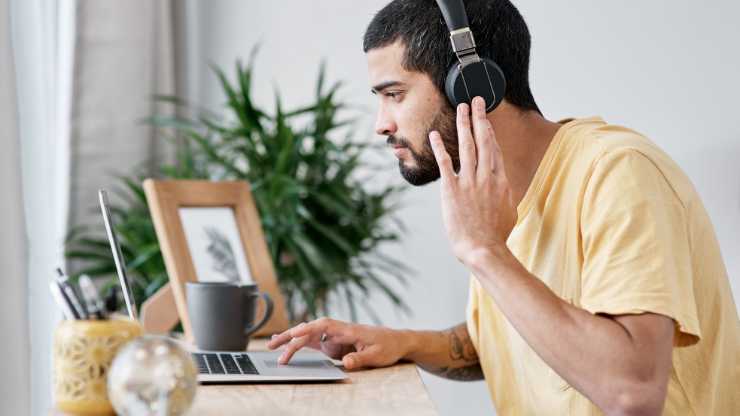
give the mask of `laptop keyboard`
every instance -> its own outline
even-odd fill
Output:
[[[204,374],[243,374],[254,375],[259,374],[252,362],[247,354],[217,353],[192,353],[193,357],[197,365],[199,373]]]

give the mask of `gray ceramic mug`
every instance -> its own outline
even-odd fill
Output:
[[[197,347],[203,350],[237,351],[246,349],[250,335],[262,327],[269,319],[273,310],[273,303],[268,294],[258,291],[257,284],[241,285],[232,283],[212,282],[186,282],[186,288],[187,306],[190,320]],[[254,325],[257,306],[257,302],[260,297],[265,301],[265,314],[259,322]]]

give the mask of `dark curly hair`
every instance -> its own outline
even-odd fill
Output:
[[[434,0],[394,0],[378,12],[367,27],[363,42],[363,48],[366,53],[370,50],[386,46],[400,40],[406,48],[404,60],[401,65],[407,70],[420,72],[428,74],[444,97],[445,93],[444,79],[455,58],[449,39],[449,33],[440,10]],[[480,56],[490,58],[497,62],[506,76],[507,84],[505,99],[510,103],[524,110],[540,111],[531,92],[529,84],[529,65],[531,38],[525,21],[515,6],[509,0],[466,0],[465,6],[469,21],[477,46],[477,51]]]

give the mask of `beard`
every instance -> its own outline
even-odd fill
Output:
[[[423,146],[419,151],[412,148],[409,140],[403,137],[388,136],[387,142],[389,145],[402,146],[406,148],[415,162],[415,166],[407,166],[402,159],[398,160],[400,173],[406,181],[415,186],[422,186],[440,178],[440,171],[428,137],[430,132],[435,130],[439,132],[446,150],[450,156],[455,172],[459,172],[459,163],[458,140],[456,126],[456,115],[453,109],[446,105],[442,105],[440,109],[425,128],[426,139],[421,141]]]

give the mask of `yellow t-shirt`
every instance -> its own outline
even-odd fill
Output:
[[[676,321],[675,347],[664,415],[740,415],[740,325],[727,274],[711,222],[691,182],[674,162],[648,139],[629,129],[606,124],[600,117],[569,121],[561,127],[551,142],[525,195],[518,207],[518,221],[507,242],[508,247],[522,264],[561,298],[592,313],[629,314],[651,312],[669,316]],[[599,409],[558,375],[536,354],[511,325],[476,279],[471,278],[467,325],[481,364],[495,407],[500,415],[601,415]],[[582,342],[588,342],[588,334],[583,333]]]

